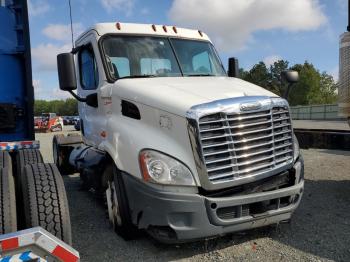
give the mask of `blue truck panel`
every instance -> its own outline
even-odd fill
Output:
[[[1,0],[0,3],[0,142],[5,142],[29,140],[34,140],[33,106],[34,99],[31,70],[30,41],[27,5],[26,0]]]

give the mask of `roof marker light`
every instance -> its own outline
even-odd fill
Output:
[[[153,23],[152,25],[152,28],[155,33],[156,31],[156,27]]]
[[[119,30],[121,30],[121,25],[118,21],[116,24],[116,28]]]
[[[162,26],[162,27],[165,33],[166,31],[167,33],[167,29],[165,25]]]
[[[177,33],[177,29],[174,25],[172,28],[175,33]]]
[[[199,33],[202,38],[203,36],[203,34],[201,30],[198,30],[198,34]]]

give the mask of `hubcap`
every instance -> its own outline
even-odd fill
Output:
[[[109,219],[113,225],[114,229],[117,225],[120,226],[121,224],[121,217],[120,217],[118,201],[116,193],[115,186],[113,181],[109,181],[111,182],[108,182],[108,187],[106,191],[107,203],[108,209]]]

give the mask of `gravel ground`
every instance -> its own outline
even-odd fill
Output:
[[[175,245],[164,245],[157,243],[145,234],[141,235],[137,240],[126,242],[116,235],[110,227],[103,204],[95,198],[90,192],[80,191],[80,179],[75,175],[64,177],[69,200],[73,234],[73,245],[80,253],[82,261],[215,261],[350,261],[350,210],[350,152],[312,149],[302,151],[305,161],[305,192],[300,206],[295,213],[291,223],[242,233],[229,235],[219,238],[187,244]],[[41,140],[42,152],[46,161],[52,161],[51,144],[52,134],[38,134],[37,139]]]

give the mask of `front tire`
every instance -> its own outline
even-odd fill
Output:
[[[113,225],[115,232],[125,240],[131,240],[135,238],[138,234],[138,230],[133,224],[131,218],[129,206],[124,183],[121,173],[116,167],[113,167],[113,181],[108,181],[108,187],[106,191],[108,208],[109,218]]]

